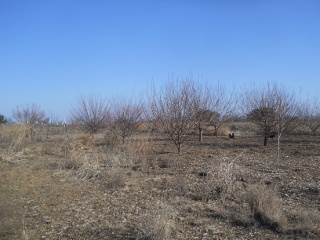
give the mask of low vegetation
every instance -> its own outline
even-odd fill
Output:
[[[85,134],[74,126],[55,125],[34,131],[31,138],[29,124],[7,124],[2,126],[0,141],[0,239],[320,239],[320,141],[318,134],[312,135],[301,126],[294,132],[283,136],[279,160],[277,139],[269,138],[267,146],[263,146],[263,137],[256,135],[255,124],[247,122],[227,122],[219,128],[216,136],[214,128],[203,128],[202,142],[196,134],[191,135],[182,143],[183,151],[178,155],[176,148],[160,129],[149,128],[149,122],[141,122],[124,142],[115,127],[95,134]],[[234,138],[229,138],[229,133],[234,133]]]

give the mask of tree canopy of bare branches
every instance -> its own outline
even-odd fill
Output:
[[[100,97],[92,94],[86,97],[80,96],[76,104],[71,106],[70,117],[72,123],[78,124],[81,130],[87,133],[94,134],[98,133],[102,129],[103,129],[110,120],[110,110],[109,106],[106,101]]]
[[[211,112],[210,117],[206,120],[208,120],[208,124],[214,127],[214,134],[216,137],[218,133],[218,129],[222,126],[222,124],[226,122],[230,116],[234,113],[236,106],[235,96],[234,91],[229,91],[224,87],[220,84],[217,84],[217,85],[210,89],[210,96],[207,104],[208,108]]]
[[[200,85],[195,84],[192,80],[192,76],[189,76],[182,80],[176,79],[172,79],[158,91],[154,89],[150,95],[149,103],[150,103],[149,109],[152,121],[161,126],[165,133],[172,141],[177,148],[178,153],[180,153],[182,144],[193,134],[199,117],[198,113],[200,109],[204,109],[201,103],[201,97],[199,96],[200,90]]]
[[[320,128],[320,103],[318,98],[316,98],[312,100],[309,99],[305,101],[302,105],[302,116],[303,124],[308,127],[313,135],[316,135],[317,130]]]
[[[125,142],[125,138],[129,137],[134,131],[136,128],[137,124],[141,119],[142,115],[144,112],[144,105],[141,100],[136,101],[122,97],[117,97],[119,98],[114,98],[111,103],[112,111],[111,110],[112,121],[114,125],[114,127],[121,137],[123,143]]]
[[[18,107],[20,106],[15,107],[17,108],[13,110],[12,115],[12,116],[16,121],[29,124],[46,123],[50,120],[46,117],[46,115],[45,111],[40,108],[37,104],[33,103],[34,104]]]
[[[299,120],[301,113],[301,109],[297,97],[294,92],[290,91],[283,87],[281,87],[276,84],[267,84],[267,86],[260,89],[253,89],[248,91],[243,95],[243,99],[242,106],[248,118],[255,123],[258,127],[260,132],[264,137],[264,145],[267,145],[267,140],[271,132],[277,132],[278,140],[279,140],[282,134],[288,132],[293,131],[297,126],[301,124]]]

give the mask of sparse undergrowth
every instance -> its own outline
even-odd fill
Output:
[[[186,150],[178,155],[172,145],[160,134],[152,135],[146,132],[138,132],[122,144],[112,133],[97,135],[83,135],[73,132],[52,135],[46,140],[32,139],[25,135],[25,129],[21,126],[4,131],[0,144],[0,239],[206,239],[320,239],[320,145],[319,136],[289,136],[283,140],[282,156],[279,168],[276,162],[276,142],[271,140],[269,146],[263,148],[258,138],[236,134],[235,140],[222,136],[204,136],[203,142],[199,143],[196,136],[182,147]],[[240,131],[244,124],[237,126],[233,124],[232,128]]]

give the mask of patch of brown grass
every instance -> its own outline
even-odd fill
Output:
[[[177,212],[175,208],[167,203],[161,201],[157,201],[147,206],[147,209],[145,213],[141,215],[139,220],[140,224],[137,228],[137,239],[141,240],[146,239],[157,240],[161,240],[172,239],[171,233],[175,226],[175,219]]]
[[[258,185],[250,185],[247,194],[247,201],[249,205],[250,213],[253,221],[260,227],[264,227],[270,229],[274,231],[282,231],[286,228],[287,220],[282,209],[283,209],[283,202],[276,194],[276,189],[270,189],[264,185],[260,184]]]

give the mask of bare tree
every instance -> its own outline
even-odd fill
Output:
[[[39,140],[42,140],[42,129],[43,125],[48,123],[49,119],[46,115],[45,111],[40,108],[37,104],[33,103],[34,104],[23,106],[17,106],[13,111],[12,115],[13,117],[17,122],[26,124],[25,135],[26,137],[30,137],[33,140],[37,132],[37,126],[40,126],[40,133]]]
[[[265,106],[269,104],[262,103],[262,105],[250,111],[247,115],[247,119],[251,121],[257,125],[259,130],[258,130],[264,137],[264,147],[265,145],[266,147],[268,138],[276,131],[277,131],[276,126],[277,128],[277,115],[274,108],[269,106],[270,107]]]
[[[243,95],[243,99],[242,106],[244,110],[247,114],[247,118],[253,122],[258,126],[259,132],[263,135],[264,139],[264,145],[267,146],[267,140],[271,133],[276,132],[279,138],[285,132],[291,131],[299,125],[298,117],[301,114],[298,102],[294,93],[289,91],[285,87],[280,87],[275,84],[267,84],[267,86],[260,89],[253,88],[253,89],[247,91]]]
[[[199,131],[199,141],[201,142],[202,140],[203,126],[208,125],[211,121],[212,119],[217,117],[219,114],[219,113],[211,111],[206,108],[199,110],[196,116],[196,120],[197,120],[196,124]]]
[[[214,127],[214,135],[217,136],[218,134],[218,129],[228,120],[232,113],[234,113],[236,106],[235,96],[234,91],[229,91],[224,87],[220,84],[218,84],[212,88],[209,100],[208,107],[211,112],[208,124]]]
[[[144,111],[144,104],[139,100],[135,101],[131,99],[128,99],[119,97],[113,99],[111,104],[112,108],[111,114],[114,127],[117,131],[121,137],[123,143],[125,142],[125,138],[129,137],[134,131],[136,128],[137,124],[141,119],[142,115]]]
[[[194,132],[197,120],[197,113],[199,112],[201,105],[199,102],[199,85],[196,85],[192,80],[192,76],[188,76],[183,80],[173,79],[161,88],[160,91],[153,90],[150,95],[150,106],[151,120],[159,125],[163,128],[164,132],[172,141],[177,148],[179,154],[181,151],[181,146]]]
[[[45,111],[40,108],[37,104],[33,103],[34,104],[23,106],[17,106],[16,109],[13,110],[12,115],[12,116],[16,121],[29,124],[35,124],[39,123],[48,122],[49,119],[46,116]]]
[[[203,140],[202,139],[202,126],[214,126],[214,135],[217,136],[218,134],[218,130],[228,119],[235,110],[235,96],[233,91],[228,91],[220,84],[216,84],[218,85],[208,87],[207,84],[201,87],[198,94],[199,99],[197,102],[201,105],[197,108],[200,109],[197,114],[197,126],[199,130],[199,141]]]
[[[283,134],[293,131],[293,130],[302,123],[298,120],[301,116],[301,108],[298,102],[297,97],[294,92],[290,91],[284,87],[281,87],[275,84],[267,84],[267,86],[263,88],[259,89],[255,89],[247,91],[244,95],[244,100],[243,104],[244,108],[248,114],[249,118],[257,125],[262,132],[264,136],[264,145],[266,145],[266,140],[269,135],[272,131],[276,131],[277,135],[278,144],[278,164],[280,157],[280,139]]]
[[[109,106],[106,101],[97,95],[92,94],[86,97],[82,96],[77,100],[76,104],[71,106],[70,117],[72,123],[78,124],[81,130],[88,133],[93,134],[97,133],[106,126],[110,119]]]
[[[303,124],[309,128],[313,136],[314,135],[315,136],[318,129],[319,129],[320,125],[320,105],[319,100],[320,99],[316,98],[312,100],[309,99],[304,102],[302,106],[302,116]]]

